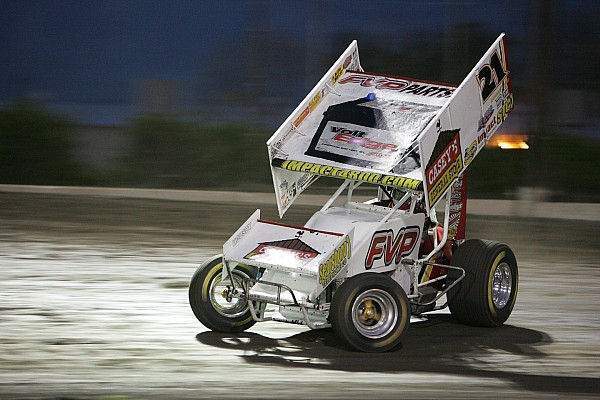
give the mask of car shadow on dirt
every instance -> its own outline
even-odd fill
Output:
[[[240,351],[240,357],[250,364],[262,364],[355,372],[373,372],[396,373],[409,372],[438,373],[469,377],[500,379],[529,391],[547,393],[600,394],[600,379],[587,377],[544,375],[530,371],[545,371],[549,368],[539,367],[550,356],[542,350],[544,346],[553,343],[553,339],[543,332],[509,325],[505,325],[495,328],[482,328],[466,326],[454,322],[448,314],[431,316],[427,321],[412,323],[400,346],[391,352],[380,354],[366,354],[351,350],[340,343],[331,329],[306,331],[283,339],[273,339],[257,333],[224,334],[207,331],[196,335],[197,340],[204,345]],[[532,364],[537,368],[527,368]]]

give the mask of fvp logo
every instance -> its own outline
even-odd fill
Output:
[[[393,262],[398,264],[401,258],[410,254],[414,249],[418,241],[420,234],[420,228],[417,226],[410,226],[402,229],[394,236],[393,230],[377,231],[373,236],[366,256],[365,265],[365,269],[371,269],[375,261],[383,258],[385,266],[389,266]]]

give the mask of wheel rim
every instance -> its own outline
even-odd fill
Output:
[[[228,292],[228,286],[231,286],[231,279],[222,280],[220,272],[211,283],[209,290],[211,304],[218,313],[229,318],[234,318],[243,315],[248,309],[248,305],[246,300],[242,298],[231,298],[229,301],[226,297],[226,293]],[[235,271],[229,276],[232,276],[235,287],[237,288],[241,287],[243,278],[247,278],[248,276],[237,271]]]
[[[360,334],[370,339],[378,339],[383,337],[390,333],[394,328],[398,319],[398,307],[391,295],[384,291],[379,289],[372,289],[364,292],[357,297],[352,306],[352,320],[354,325]]]
[[[492,298],[494,306],[499,309],[504,308],[508,302],[512,292],[512,275],[510,267],[507,263],[502,263],[497,266],[493,276],[492,287]]]

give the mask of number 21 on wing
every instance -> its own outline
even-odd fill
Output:
[[[481,93],[484,103],[507,75],[508,72],[502,62],[497,50],[491,55],[489,63],[482,66],[477,75],[478,82],[481,89]]]

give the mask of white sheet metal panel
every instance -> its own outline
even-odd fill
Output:
[[[502,33],[472,70],[454,93],[447,104],[441,110],[438,117],[434,119],[424,131],[419,140],[421,163],[423,167],[425,196],[427,208],[432,209],[446,193],[503,122],[512,110],[514,104],[509,64],[506,55],[506,36]]]
[[[239,238],[235,246],[224,246],[224,258],[229,261],[262,267],[314,275],[319,275],[319,264],[328,258],[339,242],[344,240],[345,235],[341,233],[321,231],[302,227],[298,227],[259,220],[254,223],[242,225],[252,227],[248,230],[244,230],[244,235],[240,237],[237,233],[232,238]]]

